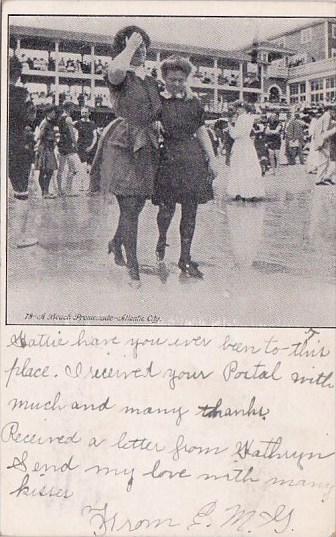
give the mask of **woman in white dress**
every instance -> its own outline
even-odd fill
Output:
[[[308,132],[310,137],[310,145],[309,152],[306,163],[306,169],[307,173],[316,173],[317,168],[320,162],[320,157],[318,149],[316,149],[315,137],[315,133],[316,127],[318,123],[318,119],[322,116],[323,110],[320,110],[312,117]]]
[[[235,126],[230,127],[230,135],[234,140],[231,157],[230,177],[227,192],[229,196],[237,200],[250,201],[257,201],[265,196],[265,190],[263,177],[257,154],[251,134],[252,127],[256,117],[250,113],[250,106],[246,103],[239,101],[235,106],[237,113],[237,118]]]

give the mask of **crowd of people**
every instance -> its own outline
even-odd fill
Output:
[[[28,70],[45,71],[56,71],[56,59],[50,54],[48,58],[42,57],[41,58],[28,56],[24,53],[22,53],[19,58],[22,65],[22,72],[24,75]],[[77,73],[82,74],[91,74],[92,66],[91,60],[87,60],[83,58],[65,58],[61,56],[58,63],[58,71],[61,72]],[[94,61],[94,73],[98,75],[102,75],[108,70],[108,62],[100,59]]]
[[[190,254],[195,229],[198,206],[214,199],[212,182],[220,172],[221,160],[217,156],[223,152],[229,176],[227,192],[230,198],[240,203],[257,202],[265,197],[265,175],[268,169],[275,175],[285,159],[290,167],[299,159],[300,164],[305,164],[304,147],[310,140],[310,149],[306,164],[308,173],[316,173],[316,185],[335,185],[335,157],[336,109],[335,105],[317,109],[309,126],[307,119],[296,112],[284,120],[276,112],[266,116],[256,114],[251,104],[241,101],[233,103],[228,118],[216,121],[211,129],[206,127],[204,108],[190,89],[188,82],[193,67],[187,59],[174,55],[164,60],[161,65],[162,85],[153,72],[150,77],[144,66],[150,39],[146,32],[133,25],[119,31],[114,38],[113,59],[107,71],[106,80],[115,117],[100,133],[85,106],[81,111],[81,119],[75,123],[72,118],[73,103],[65,100],[61,106],[49,105],[45,110],[45,116],[34,132],[34,107],[26,90],[17,84],[22,72],[22,63],[14,56],[10,61],[9,118],[9,175],[15,198],[18,247],[33,246],[39,241],[34,226],[29,224],[29,217],[35,216],[30,203],[29,183],[32,172],[37,173],[42,197],[53,200],[58,196],[77,196],[78,192],[74,187],[74,178],[83,174],[90,179],[87,195],[114,194],[119,205],[119,222],[114,235],[107,245],[108,254],[113,254],[116,265],[127,267],[131,283],[139,285],[140,277],[137,251],[139,218],[148,198],[158,209],[156,225],[158,236],[155,254],[159,263],[164,261],[167,244],[167,235],[177,204],[181,204],[179,269],[189,277],[202,278],[203,274]]]
[[[330,104],[308,109],[302,112],[298,111],[283,113],[276,111],[269,112],[268,114],[256,113],[251,105],[245,104],[246,108],[253,112],[254,120],[249,136],[254,140],[254,144],[263,175],[269,170],[274,176],[279,170],[281,165],[295,165],[297,160],[301,165],[305,165],[308,173],[318,173],[320,153],[316,147],[316,139],[335,125],[335,104]],[[230,165],[231,155],[234,139],[231,134],[232,127],[234,127],[237,116],[233,106],[229,112],[227,118],[219,119],[208,125],[209,131],[216,153],[225,155],[226,165]],[[335,181],[334,161],[335,139],[332,129],[329,133],[330,139],[324,148],[328,147],[328,165],[329,171],[323,171],[322,176],[328,177],[328,183]]]

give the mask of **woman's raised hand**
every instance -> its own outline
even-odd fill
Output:
[[[134,51],[134,52],[139,48],[143,41],[142,37],[140,33],[135,32],[127,39],[126,37],[126,47],[129,49]]]

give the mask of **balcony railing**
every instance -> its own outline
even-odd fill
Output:
[[[330,70],[334,75],[336,71],[336,58],[331,58],[315,62],[311,62],[295,67],[289,68],[289,74],[290,78],[304,77],[308,75],[314,74],[318,75],[325,72]]]
[[[54,71],[56,70],[51,71],[45,70],[29,69],[25,69],[22,73],[23,76],[46,77],[55,77],[57,76],[62,78],[77,79],[82,79],[87,80],[92,78],[93,76],[95,80],[103,80],[103,75],[99,74],[93,74],[95,75],[80,72],[80,71],[73,72],[71,71]]]

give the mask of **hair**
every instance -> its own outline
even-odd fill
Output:
[[[253,105],[244,101],[239,100],[232,102],[232,106],[233,106],[235,111],[240,108],[242,108],[248,113],[252,112],[254,109]]]
[[[185,58],[177,55],[173,55],[165,59],[161,64],[161,72],[164,79],[167,77],[168,72],[172,71],[174,72],[178,71],[182,71],[188,78],[192,70],[192,64]]]
[[[272,112],[269,117],[268,120],[270,123],[274,123],[279,121],[279,114],[275,112]]]
[[[73,110],[75,106],[73,102],[71,101],[64,101],[62,105],[62,109],[67,112],[69,112]]]
[[[9,67],[9,72],[10,78],[12,78],[16,76],[18,79],[21,75],[22,71],[22,65],[20,61],[16,55],[15,55],[10,58]]]
[[[221,129],[225,128],[225,125],[226,121],[222,119],[219,119],[215,121],[214,128],[217,129]]]
[[[47,105],[44,111],[45,115],[47,115],[53,112],[56,112],[57,115],[59,111],[59,109],[57,105],[50,104],[48,105]]]
[[[137,26],[133,25],[131,26],[127,26],[121,29],[115,34],[112,45],[112,58],[118,55],[125,49],[126,45],[126,39],[130,37],[134,33],[139,33],[142,37],[147,49],[148,49],[151,43],[150,37],[144,30]]]

